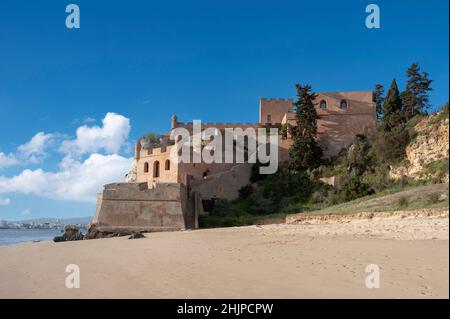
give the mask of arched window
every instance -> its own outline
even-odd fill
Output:
[[[165,162],[165,170],[170,170],[170,161],[168,158]]]
[[[348,104],[346,100],[341,100],[340,104],[340,108],[342,109],[346,109],[348,108]]]
[[[153,177],[159,177],[160,175],[160,168],[159,161],[155,161],[153,165]]]
[[[148,162],[145,162],[144,165],[144,173],[148,173],[149,171],[149,166]]]
[[[319,105],[320,109],[325,109],[327,108],[327,104],[325,100],[321,100]]]
[[[271,116],[269,113],[267,116],[267,122],[270,123],[271,123]]]

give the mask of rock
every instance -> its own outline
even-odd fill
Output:
[[[400,165],[391,166],[389,174],[392,179],[399,179],[405,176],[416,180],[434,178],[439,179],[441,183],[446,183],[450,180],[448,170],[443,176],[439,176],[439,172],[434,172],[427,170],[428,166],[439,160],[443,161],[448,160],[449,154],[449,118],[439,120],[440,112],[433,114],[425,117],[415,125],[414,130],[417,135],[406,148],[406,160]]]
[[[99,230],[98,232],[97,225],[94,223],[93,223],[88,226],[87,234],[85,235],[85,239],[93,239],[102,238],[102,234]]]
[[[65,237],[67,241],[71,241],[82,240],[84,239],[84,236],[79,229],[75,227],[70,225],[66,225],[64,228],[64,232],[63,236]]]
[[[121,231],[114,233],[114,236],[119,237],[128,236],[133,234],[133,232],[125,230],[121,230]]]
[[[62,236],[58,236],[54,237],[53,241],[55,242],[72,241],[83,240],[84,236],[79,229],[75,227],[70,225],[66,225],[64,228],[64,232]]]
[[[134,239],[145,238],[145,236],[141,233],[132,233],[130,237],[127,239]]]
[[[126,175],[124,181],[125,182],[131,183],[132,182],[136,182],[137,178],[137,164],[136,160],[134,160],[131,166],[130,170]]]
[[[53,240],[55,242],[60,242],[65,241],[65,238],[62,236],[55,236]]]
[[[84,239],[91,239],[108,238],[117,237],[128,236],[132,234],[132,232],[127,230],[110,231],[108,232],[99,230],[97,226],[97,224],[93,223],[89,225],[87,233]]]

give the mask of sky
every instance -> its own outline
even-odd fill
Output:
[[[170,116],[175,113],[181,121],[201,120],[207,122],[256,122],[258,118],[258,105],[260,97],[295,98],[294,83],[310,84],[316,92],[370,90],[379,82],[388,87],[393,78],[397,79],[400,89],[404,89],[406,68],[416,61],[434,79],[431,97],[432,111],[448,101],[449,72],[449,5],[447,0],[373,1],[350,0],[336,1],[266,1],[262,0],[144,1],[54,0],[31,1],[3,0],[0,12],[0,219],[15,220],[45,217],[73,217],[94,215],[96,195],[105,183],[121,181],[128,170],[133,156],[133,145],[137,138],[148,132],[167,132],[170,128]],[[367,29],[365,7],[371,2],[380,7],[381,28]],[[65,23],[67,15],[65,9],[72,2],[80,7],[80,29],[67,29]]]

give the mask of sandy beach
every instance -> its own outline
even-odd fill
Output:
[[[146,238],[130,240],[125,237],[60,243],[46,242],[23,244],[0,248],[0,298],[449,298],[449,222],[448,217],[403,218],[399,217],[324,223],[285,224],[146,234]],[[77,264],[80,268],[80,288],[68,289],[65,285],[67,264]],[[364,269],[370,264],[377,264],[380,268],[380,288],[368,289],[365,284],[367,274]]]

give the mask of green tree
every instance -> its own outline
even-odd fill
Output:
[[[382,124],[382,129],[386,131],[390,131],[391,129],[404,121],[404,118],[402,110],[402,102],[396,81],[394,78],[389,89],[386,97],[384,101],[382,111],[383,115]]]
[[[429,74],[426,72],[420,72],[420,67],[418,63],[414,63],[407,69],[407,79],[406,90],[402,94],[402,99],[404,110],[405,115],[407,119],[409,119],[419,114],[425,114],[430,105],[429,102],[429,92],[432,91],[431,84],[434,81],[429,79]]]
[[[289,168],[298,171],[305,171],[309,169],[317,167],[320,164],[320,160],[322,156],[322,151],[315,139],[317,134],[317,120],[318,116],[315,108],[314,101],[316,99],[317,95],[312,91],[311,86],[307,85],[296,84],[297,94],[297,100],[294,104],[296,112],[296,120],[297,126],[292,130],[293,140],[293,144],[290,149],[289,153],[290,157],[289,162]]]
[[[144,148],[149,148],[160,147],[162,143],[163,136],[157,133],[156,133],[151,132],[146,134],[139,139],[139,141],[142,141],[144,145]]]
[[[377,120],[381,120],[382,119],[383,111],[383,103],[385,98],[384,95],[384,89],[383,85],[379,84],[377,84],[373,93],[374,101],[376,104],[376,114]]]
[[[352,144],[349,148],[347,154],[348,172],[355,172],[356,176],[361,176],[365,172],[367,168],[370,164],[370,161],[368,157],[368,153],[370,148],[369,142],[366,136],[362,134],[357,134]]]

